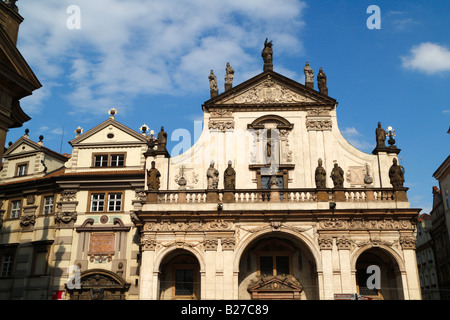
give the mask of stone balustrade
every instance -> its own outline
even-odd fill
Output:
[[[301,189],[248,189],[226,190],[209,189],[205,190],[169,190],[147,191],[146,203],[175,204],[184,203],[188,204],[211,203],[223,202],[226,203],[250,203],[273,202],[379,202],[387,202],[391,201],[402,202],[408,201],[406,195],[407,188],[401,188],[397,189],[389,188],[374,188],[320,189],[305,188]]]

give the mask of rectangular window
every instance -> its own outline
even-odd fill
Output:
[[[269,275],[273,275],[273,257],[271,256],[261,256],[260,259],[260,273],[262,276]]]
[[[277,275],[285,275],[289,274],[289,257],[287,256],[276,256],[276,269]]]
[[[94,167],[106,167],[108,164],[108,155],[95,155],[94,158]]]
[[[99,168],[100,167],[123,167],[125,163],[125,154],[95,154],[93,158],[93,167]]]
[[[27,164],[19,164],[17,167],[17,173],[16,171],[17,176],[25,176],[27,173]]]
[[[192,269],[176,269],[175,274],[175,295],[178,296],[192,296],[194,293],[194,270]]]
[[[52,214],[53,213],[54,197],[55,196],[47,196],[44,198],[44,202],[43,211],[44,215]]]
[[[113,167],[122,167],[124,164],[124,154],[115,154],[110,156],[110,166]]]
[[[105,192],[103,193],[92,193],[90,196],[90,205],[89,210],[92,212],[116,212],[124,210],[122,206],[123,204],[123,192]]]
[[[11,208],[10,218],[13,219],[17,219],[20,217],[21,211],[21,200],[14,200],[16,201],[12,201]]]
[[[89,211],[96,212],[100,211],[100,212],[104,211],[104,208],[105,194],[92,194],[91,197],[91,210]]]
[[[7,253],[2,256],[0,272],[0,277],[8,277],[12,275],[12,271],[14,259],[14,255],[11,253]]]
[[[108,196],[108,211],[121,211],[122,207],[122,194],[120,193],[110,193]]]

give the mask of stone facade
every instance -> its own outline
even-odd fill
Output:
[[[147,134],[145,128],[139,133],[116,121],[113,109],[110,118],[84,133],[80,127],[71,143],[72,154],[59,169],[23,179],[13,175],[0,184],[3,217],[0,238],[1,269],[0,297],[4,299],[35,298],[45,289],[44,299],[64,291],[66,299],[241,299],[333,299],[337,293],[355,293],[377,299],[421,299],[415,251],[415,222],[419,209],[410,208],[405,188],[390,186],[389,170],[400,151],[394,146],[377,145],[372,154],[361,152],[349,144],[340,133],[336,116],[337,101],[310,85],[303,85],[273,71],[271,42],[266,42],[264,72],[240,84],[227,87],[225,93],[214,93],[202,106],[204,113],[203,133],[192,148],[179,155],[170,155],[166,148],[167,134],[162,130],[157,138]],[[367,271],[376,266],[379,287],[369,287]],[[54,197],[52,211],[44,215],[48,193]],[[335,187],[331,174],[334,167],[343,168],[338,172],[340,184]],[[316,170],[320,162],[322,183],[317,184]],[[46,283],[31,283],[34,275],[46,275],[40,279]],[[21,145],[18,141],[8,152],[12,154]],[[225,169],[233,176],[224,183]]]

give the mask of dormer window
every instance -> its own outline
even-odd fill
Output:
[[[99,168],[100,167],[123,167],[125,162],[125,154],[121,153],[123,154],[95,154],[93,157],[93,167]]]
[[[17,164],[16,171],[16,176],[25,176],[27,173],[28,163],[19,163],[21,164]]]

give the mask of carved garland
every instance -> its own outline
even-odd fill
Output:
[[[409,230],[413,228],[413,226],[411,222],[407,220],[396,220],[392,219],[374,220],[352,219],[348,220],[336,219],[329,219],[327,220],[323,220],[319,222],[319,228],[325,230],[344,230],[342,229],[357,230],[377,229],[386,230],[399,230],[397,229]]]

